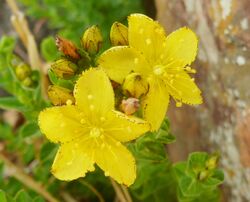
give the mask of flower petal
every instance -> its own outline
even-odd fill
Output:
[[[104,128],[105,132],[106,133],[110,136],[118,141],[125,142],[133,140],[150,130],[150,126],[148,123],[141,119],[137,118],[133,116],[128,116],[124,114],[117,111],[113,111],[109,114],[108,118],[107,123]]]
[[[164,43],[166,39],[165,31],[164,30],[162,26],[156,21],[154,21],[150,18],[144,15],[140,14],[133,14],[128,17],[129,33],[128,31],[129,41],[129,45],[141,52],[145,55],[145,57],[150,64],[153,65],[157,65],[159,59],[160,59],[161,55],[165,48]]]
[[[51,171],[55,177],[61,180],[72,180],[76,179],[80,177],[84,177],[87,172],[89,171],[93,171],[94,169],[94,163],[90,158],[90,157],[85,154],[84,147],[86,151],[86,149],[88,144],[83,145],[79,146],[75,143],[68,143],[61,145],[57,153],[54,161],[52,167]]]
[[[87,126],[84,118],[81,114],[81,112],[76,106],[70,105],[72,106],[66,106],[54,107],[48,108],[40,112],[38,120],[39,120],[39,125],[41,130],[51,142],[59,142],[63,143],[65,142],[69,142],[79,137],[88,132]]]
[[[198,44],[198,40],[196,34],[188,28],[187,27],[183,27],[173,32],[169,35],[167,37],[166,44],[166,48],[164,54],[166,64],[168,64],[174,61],[178,61],[178,66],[183,67],[190,64],[194,61],[197,54]]]
[[[110,176],[116,180],[119,183],[129,186],[133,183],[136,177],[136,169],[135,160],[133,156],[128,149],[119,142],[107,136],[103,139],[105,146],[101,148],[99,148],[99,151],[96,151],[95,158],[95,160],[97,164],[100,168],[104,170],[106,176]]]
[[[114,109],[114,94],[113,89],[109,80],[109,79],[104,71],[100,69],[95,68],[85,71],[75,85],[74,94],[76,100],[76,104],[86,115],[92,124],[96,121],[96,117],[102,116],[107,113],[107,111]]]
[[[154,131],[159,129],[164,118],[166,114],[169,102],[169,95],[165,86],[164,82],[158,79],[152,79],[150,83],[149,91],[147,95],[145,97],[142,102],[143,112],[143,116],[151,125],[151,130]]]
[[[103,68],[106,71],[109,77],[113,80],[119,83],[122,83],[127,75],[131,72],[134,71],[138,73],[145,74],[150,71],[150,68],[144,57],[138,52],[134,49],[130,47],[126,46],[117,46],[109,49],[102,54],[99,58],[98,63],[102,69]]]
[[[182,72],[177,74],[172,80],[171,84],[170,86],[167,82],[169,81],[165,81],[168,86],[169,93],[176,99],[179,100],[184,103],[189,104],[201,104],[202,102],[201,92],[200,90],[195,83],[193,79],[191,79],[189,75],[185,72],[184,71]]]

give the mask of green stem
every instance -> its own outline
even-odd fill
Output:
[[[124,194],[117,183],[111,178],[110,179],[111,183],[113,187],[120,202],[128,202],[125,196],[124,195]]]
[[[104,198],[102,196],[98,190],[90,184],[87,182],[83,180],[78,181],[83,185],[90,189],[98,198],[100,202],[105,202]]]

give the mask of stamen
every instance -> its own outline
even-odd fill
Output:
[[[150,45],[152,41],[150,41],[152,40],[148,38],[147,40],[146,38],[146,44],[149,45]]]
[[[90,94],[87,96],[88,100],[92,100],[93,99],[93,95]]]
[[[181,107],[182,106],[182,102],[176,102],[176,107]]]
[[[71,102],[73,101],[69,99],[66,101],[66,105],[69,105],[67,106],[72,105],[73,102]]]
[[[90,110],[93,111],[95,107],[93,106],[95,105],[90,105]]]
[[[134,63],[137,64],[138,64],[139,59],[138,58],[134,58]]]

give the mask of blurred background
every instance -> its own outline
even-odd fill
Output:
[[[244,202],[250,201],[250,85],[250,4],[249,0],[167,0],[101,0],[97,1],[93,0],[84,1],[70,0],[17,0],[20,9],[27,17],[31,31],[34,35],[44,63],[53,61],[56,50],[54,43],[54,36],[58,34],[77,43],[84,30],[91,25],[98,23],[106,39],[108,38],[109,30],[115,20],[126,24],[126,16],[135,12],[144,13],[160,22],[165,27],[167,34],[180,27],[187,26],[196,32],[199,38],[199,51],[197,59],[192,66],[197,70],[196,80],[203,93],[204,103],[198,107],[186,106],[177,109],[173,102],[167,114],[170,119],[172,133],[177,136],[177,141],[166,148],[173,162],[186,159],[189,153],[193,151],[218,151],[221,155],[221,166],[225,173],[225,182],[223,186],[223,200],[230,202]],[[12,13],[5,1],[0,0],[0,36],[7,35],[17,36],[10,22]],[[1,111],[1,119],[16,127],[22,121],[22,117],[14,111]],[[28,60],[28,56],[23,50],[22,44],[18,41],[15,51],[23,60]],[[1,96],[7,95],[5,91],[0,90]],[[5,146],[0,143],[0,149]],[[0,133],[4,133],[1,128]]]

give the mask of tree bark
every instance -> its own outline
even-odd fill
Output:
[[[221,155],[221,166],[225,173],[225,181],[223,188],[225,201],[232,202],[239,202],[250,201],[250,91],[249,87],[250,75],[250,31],[249,27],[250,19],[250,2],[247,0],[178,0],[156,0],[157,16],[157,20],[165,26],[167,33],[183,26],[188,26],[199,36],[199,50],[196,62],[192,65],[197,71],[196,80],[203,93],[204,104],[196,107],[186,106],[177,109],[172,102],[168,113],[171,123],[172,132],[177,136],[177,141],[168,147],[171,158],[175,161],[186,159],[188,154],[193,151],[203,150],[211,152],[215,151],[219,151]]]

